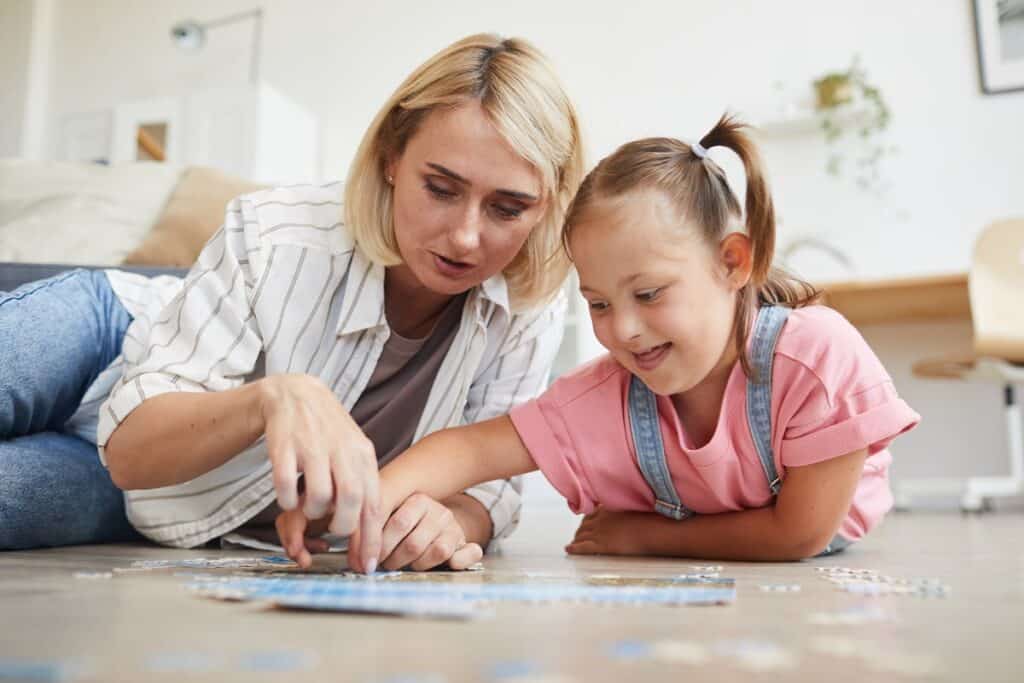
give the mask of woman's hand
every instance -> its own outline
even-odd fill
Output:
[[[349,559],[358,569],[373,572],[380,551],[382,521],[380,513],[378,470],[374,447],[328,387],[312,375],[272,375],[261,380],[260,409],[278,503],[286,513],[301,511],[301,520],[294,515],[284,520],[291,536],[321,535],[306,532],[307,520],[327,521],[325,529],[342,536],[360,531],[357,556]],[[300,499],[298,479],[301,472],[304,482],[304,490]]]

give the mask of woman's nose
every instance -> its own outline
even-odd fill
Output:
[[[482,227],[482,217],[479,208],[472,206],[468,206],[460,214],[450,230],[449,239],[456,252],[453,256],[465,255],[476,250],[479,246]]]

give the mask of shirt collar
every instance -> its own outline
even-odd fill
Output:
[[[342,336],[386,325],[384,288],[385,278],[385,269],[381,265],[370,262],[356,247],[346,283],[341,312],[337,326],[337,335]],[[476,311],[478,316],[482,316],[481,306],[487,300],[501,307],[509,314],[510,306],[507,282],[503,274],[498,273],[485,281],[471,293],[471,297],[477,301]]]

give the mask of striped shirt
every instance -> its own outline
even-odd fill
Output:
[[[341,224],[340,185],[273,188],[230,201],[223,226],[211,239],[184,281],[171,278],[149,279],[117,271],[108,272],[114,290],[135,319],[126,333],[122,356],[88,393],[82,405],[99,412],[96,439],[102,460],[109,435],[144,400],[169,391],[225,391],[264,374],[303,372],[317,377],[330,387],[346,410],[351,410],[370,380],[390,331],[385,317],[384,268],[367,260]],[[547,306],[512,313],[505,279],[499,273],[468,293],[454,340],[439,369],[416,429],[414,440],[439,429],[496,417],[543,391],[561,339],[565,309],[564,294]],[[226,463],[186,483],[156,489],[125,492],[128,518],[141,533],[158,543],[191,548],[238,528],[275,500],[270,463],[263,438]],[[488,483],[466,491],[490,511],[495,539],[510,534],[519,520],[521,484],[515,479]],[[105,393],[112,380],[114,385],[105,403],[96,399]]]

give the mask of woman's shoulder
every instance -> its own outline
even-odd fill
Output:
[[[293,245],[339,251],[352,249],[352,238],[344,228],[343,215],[342,186],[339,181],[325,184],[288,185],[260,190],[240,196],[232,202],[242,214],[244,228],[248,236],[270,246]]]

